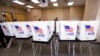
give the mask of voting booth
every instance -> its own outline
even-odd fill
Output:
[[[55,26],[54,24],[56,23],[53,21],[46,21],[44,22],[48,22],[46,23],[50,26],[48,26],[50,33],[51,31],[50,35],[52,38],[53,33],[55,29],[54,25]]]
[[[27,21],[29,22],[25,22],[25,25],[29,34],[29,36],[32,36],[32,32],[31,25],[31,21]]]
[[[60,40],[75,40],[76,38],[77,26],[77,21],[59,21],[59,27],[56,28],[59,28],[59,36]]]
[[[31,33],[31,28],[28,22],[27,23],[25,22],[14,22],[13,25],[13,27],[16,38],[28,38],[32,35],[31,34],[30,31]]]
[[[45,21],[33,21],[31,24],[32,31],[33,41],[48,42],[51,38],[51,29],[49,23]]]
[[[97,31],[99,22],[97,21],[80,21],[78,22],[77,31],[77,39],[80,40],[84,41],[85,40],[95,40],[96,38]]]
[[[60,31],[59,33],[60,28],[59,30],[60,26],[60,21],[56,21],[56,34],[59,35]]]
[[[13,28],[12,25],[13,27],[13,22],[3,22],[5,23],[1,23],[1,26],[5,36],[14,36],[15,35],[14,32]]]

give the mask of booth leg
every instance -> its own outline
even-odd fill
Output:
[[[68,44],[68,53],[70,56],[70,41]]]
[[[34,43],[32,43],[33,52],[33,56],[36,56],[34,54],[35,50]]]
[[[42,49],[42,44],[40,42],[39,50],[40,48],[39,55],[41,55]]]
[[[91,45],[90,41],[89,43],[88,41],[89,48],[90,56],[92,56]]]
[[[7,46],[7,48],[10,48],[13,40],[13,38],[11,38]]]
[[[56,55],[56,53],[57,45],[55,37],[53,41],[54,45],[54,52],[55,50],[54,54]]]
[[[75,56],[75,43],[73,43],[73,56]]]
[[[37,42],[36,49],[34,49],[35,53],[34,51],[34,56],[36,56],[38,45],[38,44]]]
[[[53,44],[51,40],[51,56],[53,56],[53,48],[52,44]]]
[[[57,52],[57,50],[56,52],[57,46],[57,41],[58,40],[54,39],[56,41],[52,41],[54,42],[54,46],[55,56]]]
[[[57,39],[56,42],[57,43],[56,46],[56,56],[60,55],[58,54],[59,50],[59,43]]]
[[[54,44],[55,54],[56,55],[57,44],[55,40]]]
[[[18,40],[18,48],[19,48],[18,52],[18,56],[20,56],[22,44],[23,42],[23,40]]]
[[[80,41],[80,50],[81,56],[82,56],[82,46]]]
[[[32,43],[33,52],[33,56],[36,56],[37,49],[38,45],[38,42],[35,47],[35,43]]]

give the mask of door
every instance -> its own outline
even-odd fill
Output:
[[[13,21],[13,16],[11,12],[5,12],[5,18],[6,16],[5,21],[9,22]]]

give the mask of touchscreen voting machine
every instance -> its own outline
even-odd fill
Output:
[[[62,40],[75,40],[76,38],[77,26],[77,21],[59,21],[59,27],[56,28],[59,28],[59,39]]]
[[[51,27],[48,22],[44,21],[34,21],[31,23],[32,33],[33,37],[33,41],[44,42],[48,42],[51,38]]]
[[[77,39],[80,40],[95,40],[96,38],[97,31],[99,22],[97,21],[79,21],[77,28]]]
[[[1,24],[1,26],[5,36],[14,36],[14,32],[12,27],[13,23],[14,22],[5,22]]]
[[[24,22],[14,22],[13,25],[13,27],[16,38],[29,38],[31,35],[30,30],[31,32],[31,28],[29,24],[30,23]]]

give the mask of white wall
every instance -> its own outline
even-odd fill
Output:
[[[84,6],[76,6],[72,7],[60,8],[50,8],[38,9],[34,9],[30,12],[27,13],[27,20],[38,20],[40,18],[43,20],[54,20],[54,18],[58,17],[59,20],[77,20],[75,19],[80,20],[84,19],[83,18],[84,12]],[[37,17],[34,17],[35,16]]]
[[[100,42],[100,1],[99,2],[99,6],[97,11],[96,20],[98,20],[99,22],[98,30],[97,35],[97,42]]]
[[[99,5],[99,0],[86,0],[85,9],[84,16],[84,20],[94,20],[96,18],[97,12],[99,6],[98,3]]]

